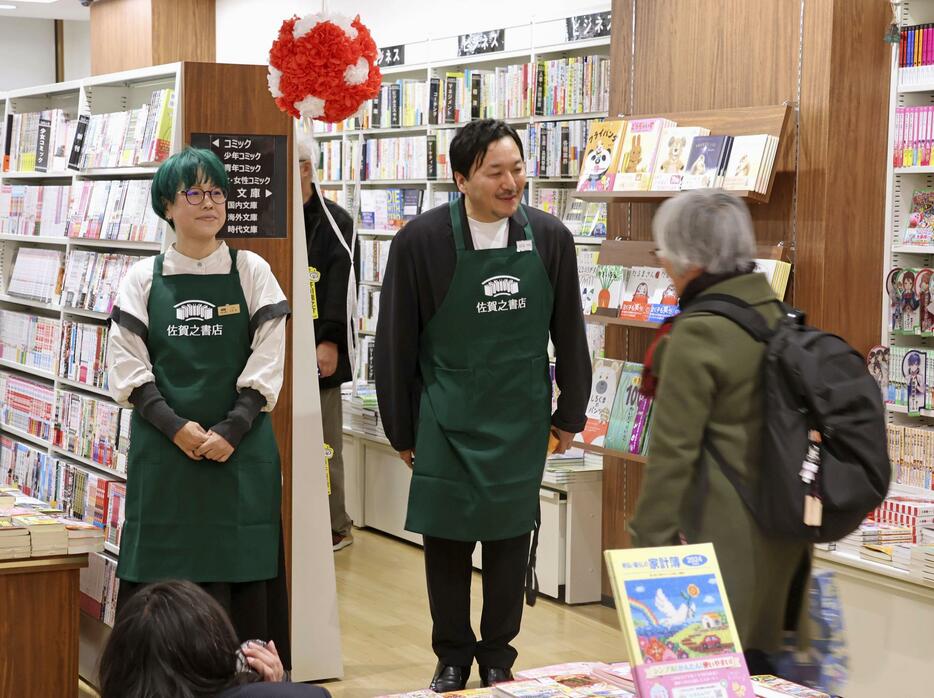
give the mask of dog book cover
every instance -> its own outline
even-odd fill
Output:
[[[637,691],[640,696],[716,696],[720,698],[750,698],[754,693],[712,543],[706,544],[606,551],[605,556],[622,628],[633,667]]]
[[[657,191],[677,191],[681,189],[681,182],[687,167],[688,159],[694,139],[699,136],[709,135],[709,129],[701,127],[669,127],[662,132],[652,180],[651,189]]]
[[[578,181],[577,191],[612,191],[621,148],[627,128],[627,122],[622,119],[601,122],[590,131]]]

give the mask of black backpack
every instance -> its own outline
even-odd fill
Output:
[[[824,542],[837,541],[852,532],[886,497],[891,475],[882,394],[861,356],[842,339],[804,324],[804,314],[780,303],[786,313],[772,330],[763,316],[750,305],[732,295],[712,294],[696,298],[679,317],[697,313],[715,314],[731,320],[758,341],[767,345],[762,368],[764,405],[759,477],[754,487],[749,487],[707,438],[704,445],[743,500],[765,535],[776,538]],[[819,470],[814,484],[805,483],[800,474],[808,451],[810,429],[821,433]],[[822,520],[819,526],[805,526],[805,496],[816,492],[822,503]],[[702,467],[698,490],[703,498],[708,476]]]

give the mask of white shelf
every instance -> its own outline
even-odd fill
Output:
[[[891,413],[908,415],[908,408],[905,406],[886,403],[886,409]],[[930,410],[922,409],[919,416],[923,417],[934,418],[934,410]]]
[[[125,480],[126,476],[112,469],[86,458],[57,447],[52,446],[50,451],[59,456],[71,459],[94,470],[106,475],[111,476],[120,480]]]
[[[538,176],[529,176],[526,180],[540,184],[546,184],[553,183],[560,184],[564,183],[569,184],[577,184],[579,177],[560,177]]]
[[[900,94],[904,94],[926,92],[934,92],[934,83],[926,82],[913,85],[898,85],[898,91]]]
[[[383,127],[374,127],[351,132],[355,134],[370,135],[389,135],[409,133],[426,133],[433,126],[427,125],[417,125],[415,126]]]
[[[119,556],[120,551],[118,546],[116,546],[106,541],[104,543],[104,550],[112,555]]]
[[[98,320],[107,320],[111,315],[107,313],[65,306],[62,310],[63,314]]]
[[[159,167],[145,166],[138,167],[93,168],[76,171],[77,175],[83,177],[103,178],[112,177],[143,176],[153,176]]]
[[[312,135],[315,140],[319,140],[336,139],[341,138],[346,135],[353,135],[358,132],[354,130],[343,130],[345,131],[327,132],[323,132],[313,133]]]
[[[36,243],[48,245],[63,246],[67,245],[68,241],[68,237],[58,237],[31,235],[32,236],[9,234],[0,234],[0,241],[5,241],[27,243]]]
[[[605,237],[585,236],[574,236],[574,240],[575,244],[584,245],[589,245],[600,246],[606,239]]]
[[[47,449],[51,448],[51,443],[44,439],[14,427],[0,423],[0,432],[13,436],[22,440],[27,441],[34,445]]]
[[[394,186],[417,185],[426,185],[435,181],[436,180],[420,179],[370,179],[357,181],[354,183],[364,186]]]
[[[323,181],[319,182],[319,186],[326,188],[338,188],[344,186],[345,182],[341,181],[334,181],[328,180],[330,181]],[[349,183],[353,183],[352,179]]]
[[[592,48],[609,48],[611,41],[611,36],[589,39],[585,39],[578,41],[550,45],[535,49],[535,53],[537,57],[550,54],[563,54],[572,51],[586,50]]]
[[[896,175],[931,174],[934,174],[934,166],[915,166],[913,167],[897,167],[893,170]]]
[[[97,86],[117,86],[122,87],[136,83],[147,83],[160,80],[176,79],[181,69],[181,63],[172,63],[97,76],[86,78],[80,83],[87,89]]]
[[[364,286],[380,288],[382,286],[382,282],[376,281],[360,281],[359,284],[360,286]]]
[[[57,380],[60,385],[89,392],[106,398],[110,401],[113,401],[110,392],[106,389],[93,386],[81,382],[59,377]]]
[[[80,80],[75,80],[71,81],[55,83],[27,88],[21,88],[7,92],[6,97],[10,99],[15,99],[24,97],[47,96],[72,92],[78,93],[83,82]]]
[[[51,179],[72,179],[76,171],[65,171],[63,172],[4,172],[0,173],[0,179],[34,180]]]
[[[398,231],[396,230],[382,230],[360,229],[358,227],[357,233],[359,237],[388,238],[393,238]]]
[[[62,306],[30,299],[16,297],[5,294],[0,294],[0,302],[2,302],[54,312],[61,312]]]
[[[934,245],[894,245],[891,250],[893,253],[900,254],[920,254],[924,255],[929,254],[934,254]]]
[[[539,123],[557,121],[590,120],[607,118],[608,114],[606,111],[599,111],[597,112],[585,112],[565,114],[549,115],[535,115],[530,118],[532,123]]]
[[[24,373],[50,381],[54,381],[56,377],[54,372],[44,370],[23,365],[10,361],[4,359],[0,359],[0,367],[6,368]]]
[[[135,250],[161,252],[162,243],[155,241],[142,241],[120,240],[72,237],[68,239],[70,245],[74,246],[95,247],[122,250]]]

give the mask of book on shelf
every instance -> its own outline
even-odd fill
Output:
[[[362,240],[358,242],[360,246],[360,276],[362,282],[381,282],[384,278],[391,242],[390,240]]]
[[[372,138],[365,140],[363,151],[362,178],[367,181],[390,180],[404,180],[427,179],[427,141],[425,136]]]
[[[108,506],[106,518],[105,537],[107,543],[118,548],[120,547],[122,536],[122,530],[125,519],[125,509],[126,487],[125,483],[117,482],[112,482],[109,486],[109,493]]]
[[[702,127],[686,127],[668,126],[662,131],[653,171],[651,189],[655,191],[677,191],[681,189],[681,183],[688,164],[688,158],[695,137],[709,135],[709,129]]]
[[[603,123],[598,120],[568,120],[559,122],[541,122],[531,124],[527,130],[525,147],[526,157],[526,175],[536,177],[579,177],[584,156],[591,130]]]
[[[651,404],[651,400],[641,395],[640,390],[643,365],[631,362],[625,362],[622,371],[610,415],[605,444],[607,449],[624,452],[641,453],[642,439],[648,418],[648,408]],[[631,445],[636,445],[635,451],[630,449]]]
[[[161,221],[151,207],[151,180],[77,181],[72,188],[72,196],[69,207],[66,233],[68,237],[77,238],[158,242],[161,238]]]
[[[621,625],[639,696],[667,695],[676,689],[684,693],[719,695],[725,698],[747,698],[753,694],[753,688],[721,575],[713,545],[707,544],[606,551],[605,556]]]
[[[626,135],[628,122],[621,120],[610,120],[601,123],[590,130],[584,155],[577,187],[577,191],[612,191]]]
[[[66,320],[61,325],[61,349],[58,365],[58,375],[69,380],[106,390],[108,386],[107,371],[107,344],[108,330],[106,326]]]
[[[777,298],[780,300],[784,299],[791,273],[792,268],[791,263],[780,260],[768,259],[754,259],[755,271],[765,275]]]
[[[892,165],[897,168],[908,167],[927,167],[932,165],[932,143],[934,143],[934,106],[906,106],[895,108],[895,124],[893,138]]]
[[[80,250],[71,250],[66,260],[62,288],[62,305],[68,308],[86,309],[97,312],[108,313],[112,310],[120,284],[130,267],[143,257],[137,256]]]
[[[55,396],[55,417],[52,438],[53,445],[67,454],[69,453],[125,475],[125,462],[117,455],[127,449],[123,428],[123,413],[130,411],[109,400],[88,396],[72,391],[58,389]]]
[[[17,250],[12,271],[6,290],[7,295],[46,303],[57,304],[60,298],[63,273],[63,264],[64,256],[61,251],[23,246]]]
[[[65,236],[71,189],[71,185],[47,185],[43,186],[8,184],[1,184],[0,189],[0,233],[28,237],[45,237],[58,238]]]
[[[0,426],[8,426],[47,441],[51,441],[55,392],[52,386],[46,383],[30,379],[5,371],[0,371]]]
[[[3,170],[15,172],[62,172],[66,170],[70,150],[74,142],[77,124],[74,116],[61,109],[52,109],[39,112],[8,114],[7,123],[7,134],[4,140],[3,163]]]
[[[900,245],[912,245],[925,246],[934,244],[934,189],[917,189],[913,191],[907,227],[904,231],[900,231]]]
[[[31,314],[0,309],[0,359],[27,367],[54,373],[60,352],[61,340],[61,320]]]
[[[676,125],[672,120],[660,118],[650,118],[646,119],[629,119],[613,184],[614,191],[639,191],[648,190],[651,185],[655,161],[663,130]]]
[[[550,60],[539,60],[535,67],[535,93],[534,97],[535,115],[543,116],[605,112],[609,107],[610,59],[604,55],[588,55]]]
[[[600,290],[600,281],[597,275],[599,251],[586,247],[577,247],[576,252],[582,311],[585,315],[592,314],[597,302],[597,297]]]
[[[902,346],[890,346],[887,403],[906,409],[909,416],[921,416],[921,411],[934,409],[934,351]]]
[[[767,193],[778,145],[778,138],[768,134],[734,136],[723,182],[723,188],[729,190],[747,190],[763,194]]]
[[[375,332],[376,330],[379,308],[380,289],[369,286],[361,286],[358,293],[358,330],[365,332]]]
[[[629,277],[629,269],[619,265],[607,265],[597,264],[595,271],[600,288],[598,292],[591,313],[617,315]]]
[[[80,571],[79,591],[80,608],[87,615],[112,627],[115,619],[116,604],[119,588],[119,580],[116,576],[117,562],[109,557],[99,553],[91,553],[88,566]]]
[[[594,446],[603,446],[609,428],[611,412],[625,362],[607,358],[594,359],[592,385],[586,413],[587,417],[586,425],[581,435],[583,443]]]
[[[86,131],[81,142],[76,169],[89,169],[127,167],[159,163],[165,160],[169,155],[173,138],[174,114],[176,106],[176,96],[172,87],[153,91],[149,103],[127,111],[93,114],[88,117]]]
[[[688,158],[688,165],[681,182],[681,190],[721,187],[729,158],[733,140],[732,136],[719,135],[717,136],[698,136],[694,138]]]
[[[661,292],[661,298],[665,297],[665,292],[671,284],[670,280],[662,269],[654,267],[637,266],[630,270],[625,290],[619,308],[619,317],[626,319],[646,322],[650,320],[653,310],[652,300]],[[677,297],[668,300],[671,308],[677,311]]]

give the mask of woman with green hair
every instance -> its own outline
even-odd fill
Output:
[[[117,574],[120,579],[117,613],[144,584],[171,579],[197,582],[226,608],[241,641],[253,639],[274,640],[287,670],[290,664],[288,612],[280,521],[281,476],[278,450],[269,417],[282,387],[288,303],[267,262],[254,253],[232,249],[216,237],[225,222],[228,176],[220,160],[211,151],[188,148],[166,160],[154,176],[151,192],[152,208],[175,230],[177,241],[164,254],[135,263],[123,281],[112,313],[108,352],[110,391],[119,404],[133,408],[127,471],[126,515]]]

